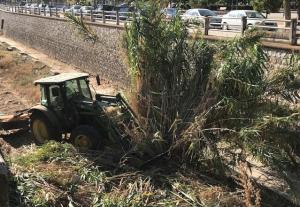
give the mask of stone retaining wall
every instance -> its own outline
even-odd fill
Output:
[[[269,58],[271,64],[275,67],[283,68],[287,67],[294,52],[290,50],[278,49],[267,48],[266,51],[267,54]]]
[[[123,27],[114,25],[112,26],[90,23],[89,26],[96,31],[99,38],[99,43],[93,44],[84,40],[69,22],[63,19],[12,13],[0,11],[0,19],[4,19],[4,26],[3,31],[4,35],[12,39],[23,43],[61,61],[74,65],[90,73],[99,75],[123,86],[128,85],[129,81],[126,68],[124,64],[121,51],[122,41]]]
[[[78,34],[78,33],[69,22],[62,18],[48,17],[24,14],[11,13],[0,10],[0,19],[4,19],[4,24],[3,33],[7,37],[23,43],[61,61],[74,65],[90,73],[99,75],[115,83],[125,87],[129,85],[129,78],[127,74],[127,69],[124,63],[124,55],[122,55],[122,37],[124,33],[124,27],[121,26],[87,22],[87,24],[96,31],[99,38],[99,43],[93,44],[85,41]],[[288,57],[293,53],[291,49],[281,49],[269,47],[267,43],[265,49],[270,58],[270,63],[278,67],[286,67]],[[216,41],[221,38],[215,37],[206,38],[210,41]]]

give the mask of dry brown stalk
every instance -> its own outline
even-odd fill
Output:
[[[240,177],[239,179],[240,183],[244,190],[244,201],[245,207],[261,207],[261,194],[260,190],[254,187],[252,182],[248,175],[247,170],[247,164],[243,162],[240,162],[238,166],[238,168],[240,172]]]

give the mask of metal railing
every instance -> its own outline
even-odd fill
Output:
[[[229,17],[199,17],[191,19],[186,19],[186,17],[182,16],[183,20],[189,25],[191,29],[200,29],[204,35],[223,36],[227,37],[239,35],[239,34],[243,35],[245,31],[250,28],[256,28],[263,32],[265,39],[281,41],[287,42],[292,45],[297,45],[298,36],[300,33],[297,19],[286,20],[272,19],[263,19],[265,20],[257,19],[249,19],[244,16],[239,18]]]
[[[297,19],[288,20],[272,19],[266,19],[262,21],[258,19],[243,17],[238,18],[230,17],[224,17],[220,16],[216,17],[199,17],[191,19],[187,19],[183,14],[181,19],[186,22],[190,27],[192,29],[201,30],[204,35],[217,36],[233,37],[237,35],[243,35],[248,28],[253,27],[264,32],[264,38],[273,41],[282,41],[287,42],[292,45],[297,45],[298,36],[300,33]],[[84,11],[80,9],[76,10],[77,11],[61,8],[41,7],[32,7],[16,6],[0,5],[1,8],[14,13],[18,13],[34,15],[38,15],[59,18],[65,18],[64,13],[70,13],[81,18],[82,20],[94,22],[99,22],[109,24],[121,25],[132,20],[133,16],[132,12],[109,11],[99,10],[92,10]]]
[[[3,6],[2,4],[2,9],[15,13],[29,14],[34,15],[48,16],[50,17],[65,18],[65,13],[71,13],[76,16],[78,16],[84,20],[89,20],[93,22],[114,23],[118,25],[127,21],[131,21],[133,13],[131,12],[108,11],[102,10],[92,10],[84,11],[80,9],[76,11],[62,8],[52,7],[54,8],[48,7],[35,7],[13,6]]]

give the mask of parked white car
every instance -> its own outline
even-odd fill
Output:
[[[204,24],[204,17],[209,17],[209,21],[210,27],[221,27],[221,18],[214,12],[208,9],[197,8],[195,9],[190,9],[185,12],[182,16],[182,20],[186,22],[196,23],[197,22],[201,24]]]
[[[66,12],[70,13],[74,13],[75,15],[80,13],[81,9],[81,5],[74,5],[69,8],[71,9],[67,9]]]
[[[82,13],[86,15],[88,15],[92,12],[90,11],[95,9],[91,6],[82,6],[81,9]]]
[[[223,16],[222,21],[222,27],[224,30],[241,28],[242,22],[241,18],[244,16],[247,17],[247,27],[250,28],[256,25],[265,26],[277,27],[277,23],[273,21],[269,21],[260,13],[254,10],[233,10]],[[275,30],[271,28],[267,30]]]

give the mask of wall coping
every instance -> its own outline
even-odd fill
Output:
[[[290,51],[295,52],[300,52],[300,46],[290,45],[290,44],[278,41],[276,42],[272,42],[262,38],[261,43],[264,46],[262,47],[273,49],[278,49]],[[204,35],[203,38],[207,40],[217,41],[221,41],[232,40],[235,38],[233,37],[224,37],[220,36]],[[195,38],[200,38],[198,37],[192,37]]]

